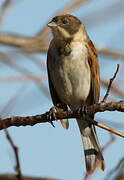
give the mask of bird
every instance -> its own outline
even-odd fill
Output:
[[[51,96],[54,106],[60,111],[65,111],[69,109],[74,110],[90,105],[98,103],[100,94],[100,71],[97,53],[94,45],[90,39],[83,23],[76,17],[72,15],[68,14],[63,14],[54,17],[47,25],[51,30],[53,37],[50,43],[47,54],[47,64],[48,80],[49,88]],[[104,159],[102,153],[94,125],[88,123],[88,120],[94,120],[94,114],[90,115],[85,114],[80,118],[76,118],[77,122],[81,136],[82,141],[84,150],[86,168],[86,172],[91,173],[94,169],[98,168],[104,171],[105,167]],[[67,118],[60,120],[62,125],[65,129],[69,129],[69,123]]]

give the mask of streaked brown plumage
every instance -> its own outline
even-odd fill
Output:
[[[54,105],[59,107],[63,111],[68,109],[68,107],[75,110],[84,105],[91,105],[98,102],[99,98],[100,90],[100,79],[99,66],[97,54],[94,46],[92,42],[89,38],[86,31],[84,26],[79,19],[71,15],[66,14],[66,15],[57,16],[47,25],[51,28],[53,35],[53,39],[50,44],[48,52],[47,63],[49,86],[52,99]],[[87,171],[90,172],[96,167],[100,167],[104,171],[104,161],[99,144],[95,129],[96,128],[92,125],[89,126],[87,122],[81,119],[77,119],[77,123],[78,123],[84,147],[84,151]],[[68,120],[61,120],[63,127],[67,129],[69,125]],[[89,118],[94,120],[94,115],[90,116],[85,115],[85,117],[81,117],[86,120]]]

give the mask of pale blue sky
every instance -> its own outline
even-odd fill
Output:
[[[70,120],[70,129],[67,131],[62,128],[59,122],[55,122],[56,129],[47,123],[43,124],[39,124],[33,127],[9,128],[9,131],[20,150],[20,156],[22,171],[24,174],[43,177],[51,177],[64,180],[81,180],[85,171],[84,156],[83,154],[81,140],[78,128],[75,120]],[[89,35],[95,44],[124,50],[124,38],[123,34],[124,30],[124,11],[122,11],[122,6],[124,9],[124,2],[121,0],[100,0],[102,1],[95,0],[86,4],[81,8],[72,14],[75,15],[82,19],[87,28]],[[26,0],[22,0],[8,14],[5,19],[2,27],[2,31],[17,33],[24,35],[31,36],[38,32],[42,26],[46,24],[50,17],[54,15],[56,11],[71,1],[67,0],[60,1],[56,0],[48,1],[50,0],[43,1],[39,0],[35,1]],[[45,97],[43,93],[38,89],[34,83],[26,83],[18,99],[16,104],[9,114],[10,115],[33,115],[46,112],[52,105],[50,98]],[[105,176],[117,163],[123,156],[124,152],[124,146],[123,139],[116,136],[117,138],[115,142],[104,153],[106,165],[106,170],[104,173],[100,171],[91,178],[95,180],[102,180]],[[15,165],[13,152],[8,144],[8,143],[3,132],[1,130],[0,137],[0,152],[1,156],[0,173],[14,172],[14,165]],[[7,102],[19,89],[23,85],[20,83],[7,83],[1,82],[0,87],[1,91],[0,96],[0,111]],[[121,64],[121,61],[113,61],[109,58],[100,57],[101,73],[105,78],[110,79],[115,70],[117,62]],[[37,75],[44,75],[44,72],[32,62],[21,56],[17,60],[16,56],[12,58],[14,62],[18,63],[32,72]],[[121,113],[105,112],[107,113],[98,113],[96,117],[105,118],[105,123],[111,125],[108,121],[123,122],[124,115]],[[0,63],[0,77],[20,75],[20,73]],[[103,145],[109,140],[109,133],[98,128],[97,127],[100,144]],[[38,54],[38,58],[42,61],[46,62],[46,56]],[[116,16],[112,18],[111,13],[112,9],[113,11],[112,4],[115,9],[114,13]],[[121,8],[118,11],[117,1]],[[101,90],[102,94],[105,90]],[[4,51],[8,50],[6,47]]]

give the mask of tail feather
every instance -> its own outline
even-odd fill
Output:
[[[86,168],[89,173],[93,171],[96,167],[101,168],[99,169],[103,170],[105,169],[104,160],[99,143],[95,129],[95,127],[93,125],[89,127],[88,123],[82,120],[78,119],[77,120],[79,127],[80,131],[83,144],[84,148],[84,152],[86,165]]]
[[[69,127],[69,123],[68,119],[61,119],[60,121],[63,127],[63,128],[68,129]]]

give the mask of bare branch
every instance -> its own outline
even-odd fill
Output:
[[[44,27],[37,33],[36,37],[42,41],[42,46],[38,48],[38,45],[36,49],[39,50],[37,49],[41,48],[43,49],[40,51],[44,52],[47,52],[49,42],[48,41],[48,36],[50,32],[50,31],[46,26]],[[73,11],[77,8],[84,4],[85,3],[89,1],[90,0],[72,0],[74,1],[70,3],[63,8],[59,10],[59,11],[54,14],[56,15],[61,14],[65,14]],[[31,48],[29,51],[31,52]]]
[[[2,174],[4,175],[0,175],[0,180],[17,180],[17,178],[15,174]],[[48,178],[42,178],[38,177],[40,178],[36,177],[26,176],[22,176],[23,180],[54,180],[56,179]]]
[[[17,1],[11,0],[4,0],[4,3],[3,1],[2,6],[0,10],[0,23],[1,23],[3,19],[10,9],[14,6],[16,6],[14,5],[20,1],[18,0],[19,1],[15,0]]]
[[[4,45],[7,45],[20,48],[25,51],[28,52],[32,53],[41,52],[47,52],[48,46],[48,42],[47,40],[49,32],[49,30],[46,26],[39,31],[35,36],[31,37],[26,37],[14,34],[1,33],[0,36],[0,43]],[[66,8],[64,8],[57,13],[58,14],[62,13],[66,13],[72,11],[76,8],[80,6],[82,4],[88,1],[89,0],[78,0],[68,4],[68,7],[66,4]]]
[[[115,140],[115,136],[111,133],[110,134],[110,140],[107,142],[109,143],[107,143],[102,147],[102,151],[106,150]]]
[[[0,82],[11,83],[19,82],[26,83],[31,83],[32,81],[36,81],[38,83],[42,83],[46,80],[46,76],[37,75],[33,74],[34,75],[29,76],[31,75],[26,76],[28,75],[13,76],[10,76],[0,77]],[[119,89],[120,88],[116,86],[118,85],[112,84],[111,88],[111,92],[119,96],[124,97],[124,93],[123,90]],[[107,80],[101,79],[101,83],[102,87],[108,87],[109,84]]]
[[[0,44],[1,44],[14,47],[20,48],[24,51],[30,53],[35,53],[39,52],[46,53],[48,49],[49,42],[47,40],[48,35],[50,31],[49,30],[47,27],[44,27],[39,33],[32,37],[27,37],[16,34],[6,33],[0,33]],[[97,46],[96,45],[97,52],[101,55],[103,55],[111,57],[115,59],[124,59],[124,53],[119,51],[115,49],[113,50],[109,48],[105,48]]]
[[[22,75],[24,76],[14,76],[0,77],[0,82],[8,82],[6,83],[10,82],[8,83],[13,82],[21,82],[25,83],[35,81],[38,83],[40,83],[45,82],[43,81],[47,78],[46,77],[42,77],[37,75],[33,75],[29,76],[31,75],[26,76]]]
[[[15,170],[17,173],[16,177],[17,177],[18,180],[22,180],[22,176],[20,164],[18,151],[19,151],[18,147],[16,146],[10,134],[9,135],[9,131],[6,129],[6,125],[4,120],[3,122],[4,130],[6,137],[12,148],[15,156],[16,162]],[[10,99],[7,104],[6,104],[1,112],[1,116],[4,116],[4,114],[7,115],[12,107],[15,105],[17,99],[22,92],[24,92],[21,90],[25,88],[24,87],[23,85],[19,90],[14,96],[15,97],[10,98]]]
[[[44,95],[47,95],[46,97],[48,97],[48,93],[48,89],[46,87],[43,83],[41,84],[36,82],[38,81],[36,81],[37,79],[35,81],[34,79],[35,77],[32,72],[27,69],[28,68],[23,67],[16,63],[11,60],[11,59],[7,54],[0,52],[0,60],[2,63],[8,65],[6,66],[10,66],[10,67],[15,69],[20,72],[24,74],[30,79],[32,78],[33,81],[36,85],[41,91],[42,93],[43,91]]]
[[[124,53],[119,51],[115,49],[111,50],[113,49],[107,48],[102,47],[102,48],[98,46],[97,47],[97,52],[101,55],[103,55],[111,57],[115,59],[124,59]]]
[[[46,53],[48,49],[48,43],[49,45],[48,39],[48,35],[50,31],[49,30],[47,27],[44,27],[35,35],[31,37],[27,37],[15,34],[3,33],[0,34],[0,44],[8,45],[11,46],[21,48],[23,51],[31,53],[41,52],[44,53],[44,52]],[[124,53],[116,50],[111,50],[110,48],[106,48],[102,47],[102,48],[98,46],[98,47],[96,46],[99,54],[109,56],[113,58],[119,58],[124,59]],[[85,3],[86,2],[90,0],[78,0],[73,2],[58,12],[57,14],[65,13],[70,12],[81,6],[81,4]]]
[[[54,116],[52,117],[49,116],[49,112],[48,112],[44,114],[32,116],[22,117],[17,116],[4,119],[4,120],[1,119],[0,122],[0,130],[4,129],[6,125],[6,128],[13,126],[17,126],[17,127],[21,126],[25,126],[29,125],[32,126],[38,123],[42,123],[54,121],[57,119],[75,118],[79,118],[82,117],[83,112],[80,113],[76,111],[66,111],[64,112],[56,112],[55,114],[55,118]],[[120,102],[115,102],[103,103],[95,104],[91,106],[87,106],[86,109],[86,113],[89,115],[94,114],[98,112],[111,111],[117,111],[124,112],[124,101],[118,101]],[[124,134],[107,126],[102,124],[95,121],[89,120],[89,123],[92,124],[93,124],[101,128],[111,132],[119,136],[124,137]],[[5,126],[3,126],[3,122],[4,122]]]
[[[108,173],[106,178],[104,179],[107,180],[112,178],[110,177],[114,177],[111,179],[122,180],[124,179],[124,158],[122,158],[119,162],[115,168],[114,168]]]
[[[28,84],[23,84],[19,89],[17,92],[14,96],[15,97],[11,97],[4,107],[0,112],[2,118],[6,116],[7,117],[13,108],[16,104],[18,96],[19,98],[20,96],[24,91],[22,90],[26,89],[27,85]]]
[[[118,85],[112,84],[111,89],[112,92],[119,96],[120,96],[124,97],[124,91],[120,89],[118,89],[120,88],[116,86]],[[103,79],[101,79],[101,85],[107,87],[108,87],[108,83],[109,85],[108,81],[107,81]]]
[[[44,83],[42,82],[46,81],[47,77],[45,76],[38,75],[32,74],[34,75],[29,76],[31,75],[26,76],[28,75],[24,75],[16,76],[18,75],[14,76],[6,76],[0,77],[0,82],[11,83],[21,82],[24,83],[31,83],[32,81],[36,81],[38,83]],[[118,88],[116,84],[112,84],[111,88],[111,92],[119,96],[124,97],[124,94],[123,89],[122,91],[119,87]],[[109,84],[107,80],[101,79],[101,83],[102,87],[108,87]]]
[[[40,36],[29,37],[25,37],[20,35],[5,33],[0,33],[0,43],[4,45],[7,45],[15,47],[21,48],[25,51],[33,53],[33,52],[37,52],[44,51],[43,45],[41,40],[40,37]]]
[[[108,126],[107,126],[95,121],[93,121],[93,123],[92,122],[91,120],[91,123],[103,129],[104,129],[117,135],[124,138],[124,133],[118,132],[120,131],[115,130]]]
[[[6,136],[8,140],[14,151],[14,152],[16,159],[16,165],[15,169],[17,173],[16,177],[17,177],[18,180],[22,180],[22,176],[20,164],[18,150],[18,148],[14,143],[11,137],[6,129],[4,129]],[[4,124],[4,121],[3,122]]]
[[[60,10],[57,14],[65,14],[73,11],[77,8],[81,6],[83,4],[89,1],[90,0],[76,0],[75,2],[75,0],[71,3],[68,4],[70,5],[68,5],[64,8]]]
[[[107,98],[109,95],[111,87],[113,82],[116,77],[117,74],[119,70],[119,64],[117,64],[117,68],[115,73],[114,74],[112,78],[110,78],[108,88],[106,93],[102,101],[103,102],[101,103],[106,102]]]

